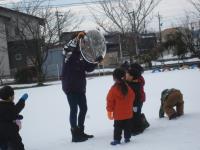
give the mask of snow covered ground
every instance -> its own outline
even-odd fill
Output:
[[[36,88],[32,88],[20,90],[16,90],[16,99],[26,92],[30,95],[27,101],[26,106],[22,113],[24,115],[23,124],[23,128],[20,132],[27,150],[106,150],[116,149],[133,150],[194,150],[200,150],[200,98],[200,70],[196,69],[179,70],[157,73],[145,72],[144,77],[146,81],[145,90],[147,95],[147,99],[143,107],[143,111],[151,125],[143,134],[131,138],[131,143],[114,146],[109,145],[113,135],[113,122],[107,119],[105,106],[106,104],[106,96],[109,89],[113,83],[112,76],[97,77],[93,78],[88,78],[87,85],[88,112],[86,119],[86,132],[96,135],[94,138],[82,143],[72,143],[69,122],[69,109],[66,97],[62,91],[60,82],[54,82],[54,85]],[[183,94],[185,103],[185,115],[179,119],[169,121],[166,117],[162,119],[157,118],[160,104],[160,93],[164,88],[179,88]]]

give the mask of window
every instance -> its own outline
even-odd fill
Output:
[[[22,54],[18,53],[19,54],[15,54],[15,60],[17,61],[21,61],[22,59]]]

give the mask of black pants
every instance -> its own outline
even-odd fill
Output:
[[[71,128],[77,127],[77,126],[81,128],[84,128],[85,117],[87,112],[87,104],[86,97],[84,93],[67,93],[68,102],[70,107],[70,122]],[[78,122],[77,124],[77,115],[78,109],[79,107]]]
[[[22,139],[19,133],[19,129],[17,125],[13,123],[0,123],[0,138],[1,142],[0,143],[1,147],[0,148],[4,149],[3,150],[7,148],[7,147],[9,143],[9,147],[12,147],[13,150],[24,150],[24,146],[22,142]]]
[[[141,114],[143,103],[142,102],[138,102],[134,107],[137,107],[137,112],[134,112],[134,122],[140,124],[140,119],[141,121],[140,117],[141,119]]]
[[[8,148],[8,143],[7,142],[0,139],[0,150],[7,150]]]
[[[114,123],[114,140],[118,140],[120,141],[122,137],[122,131],[124,131],[124,138],[126,139],[130,139],[131,135],[131,120],[129,119],[125,120],[115,120]]]

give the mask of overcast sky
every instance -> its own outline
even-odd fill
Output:
[[[163,25],[162,27],[163,29],[166,28],[179,24],[181,19],[185,18],[185,13],[190,14],[193,8],[192,7],[188,0],[162,0],[155,10],[153,16],[155,17],[152,19],[152,23],[147,26],[149,30],[154,30],[154,31],[158,30],[158,16],[157,18],[158,13],[158,11],[161,17],[161,21]],[[94,22],[90,14],[85,6],[74,6],[70,8],[73,11],[80,15],[85,16],[85,20],[81,26],[80,29],[85,29],[87,30],[91,28],[96,28],[97,26]],[[69,9],[69,8],[70,7],[66,5],[67,4],[77,3],[82,2],[87,2],[91,0],[52,0],[52,5],[59,5],[64,4],[68,7],[66,8],[64,9]],[[19,1],[21,0],[0,0],[0,3],[7,3]],[[195,17],[190,17],[193,18]]]

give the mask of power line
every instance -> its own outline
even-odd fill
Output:
[[[106,0],[102,0],[100,1],[94,1],[84,2],[70,3],[66,4],[66,3],[54,5],[42,5],[38,7],[41,8],[47,8],[45,7],[54,8],[69,7],[78,6],[89,5],[94,4],[98,4],[104,2],[106,2]],[[9,5],[13,5],[13,3],[8,3],[6,4],[0,4],[0,5],[4,6],[2,5],[6,6]],[[23,2],[29,4],[34,2],[38,2],[36,1],[33,1],[29,2]],[[28,8],[23,6],[21,7],[17,7],[20,8]],[[18,4],[21,2],[16,2],[18,3],[14,3],[14,4]],[[35,6],[29,6],[29,8],[33,7]],[[118,0],[111,0],[114,1],[120,1]]]
[[[95,1],[90,1],[84,2],[70,3],[66,4],[68,3],[59,4],[55,5],[57,4],[53,4],[45,5],[46,4],[41,5],[38,9],[49,8],[60,8],[67,7],[82,6],[90,5],[94,4],[98,4],[102,2],[106,2],[106,0],[99,0]],[[168,23],[176,21],[177,23],[177,19],[178,20],[186,18],[182,15],[179,15],[179,17],[177,16],[166,16],[162,18],[161,22],[165,24],[167,21]],[[21,6],[17,7],[23,9],[29,8],[33,8],[35,6],[31,6],[25,7],[27,6],[22,6],[20,7]],[[27,5],[35,2],[39,2],[34,0],[30,2],[23,2],[26,3]],[[197,19],[196,17],[192,16],[191,19]],[[58,0],[49,0],[54,2],[56,1],[60,1]],[[10,5],[14,3],[8,3],[6,3]],[[18,3],[15,3],[16,4],[20,4],[20,2],[16,2]],[[3,5],[7,5],[5,4],[0,4],[0,6]],[[114,1],[120,1],[118,0],[111,0]],[[2,0],[0,0],[1,3]]]

